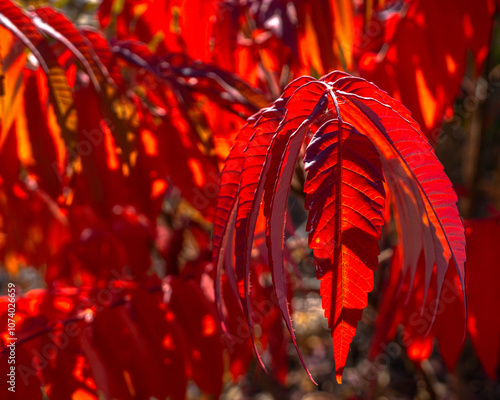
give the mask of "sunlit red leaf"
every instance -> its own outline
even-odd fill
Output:
[[[361,314],[367,303],[367,293],[373,289],[373,270],[377,269],[378,243],[383,222],[382,215],[385,197],[381,164],[378,153],[370,140],[338,117],[338,120],[329,120],[316,132],[308,147],[305,159],[305,168],[308,173],[306,185],[304,190],[307,194],[305,207],[310,209],[308,228],[312,233],[309,238],[310,247],[314,250],[319,270],[318,276],[321,280],[321,291],[325,312],[334,340],[335,358],[337,377],[341,376],[351,341],[356,331],[356,322],[361,319]],[[338,266],[331,271],[330,264]]]
[[[218,207],[216,233],[214,244],[214,263],[220,263],[224,258],[223,240],[234,241],[236,260],[236,278],[243,264],[244,292],[241,296],[246,318],[250,320],[247,276],[256,218],[262,198],[267,222],[267,244],[275,291],[281,311],[293,340],[294,336],[288,310],[283,259],[283,243],[285,211],[295,165],[309,131],[314,133],[305,150],[306,169],[310,171],[304,189],[308,195],[310,245],[314,251],[317,274],[322,281],[323,308],[331,326],[336,360],[337,378],[339,382],[356,325],[367,302],[366,295],[373,287],[372,270],[377,267],[378,241],[383,220],[385,194],[382,183],[385,176],[392,192],[398,191],[402,199],[410,198],[410,202],[395,201],[395,207],[403,212],[409,207],[426,223],[415,232],[411,224],[401,223],[398,228],[411,233],[411,246],[406,239],[404,246],[426,251],[422,303],[427,297],[435,262],[437,274],[436,289],[439,298],[449,261],[453,259],[462,282],[464,277],[463,264],[465,260],[463,227],[456,208],[456,197],[439,161],[406,109],[371,83],[336,72],[326,76],[319,81],[303,78],[292,84],[274,106],[286,109],[270,142],[259,144],[261,154],[255,172],[246,168],[246,163],[257,159],[251,145],[235,145],[228,159],[230,174],[224,173],[228,180]],[[253,130],[250,141],[273,134],[259,132],[259,123],[250,124],[239,134],[245,137],[247,128]],[[231,230],[236,226],[236,236],[224,239],[225,230]],[[245,180],[257,187],[246,192]]]

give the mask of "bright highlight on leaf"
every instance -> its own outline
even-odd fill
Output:
[[[322,305],[333,337],[337,382],[341,382],[344,367],[357,324],[367,303],[367,294],[373,289],[373,271],[378,267],[378,244],[384,219],[383,213],[387,197],[384,188],[384,180],[390,192],[397,219],[401,245],[404,250],[404,268],[414,277],[419,253],[425,254],[425,294],[429,288],[434,268],[437,276],[436,289],[438,299],[450,259],[455,264],[463,287],[465,254],[464,229],[456,207],[457,199],[449,181],[431,147],[408,111],[398,102],[369,82],[340,72],[334,72],[318,80],[304,76],[291,83],[275,103],[249,119],[237,138],[221,175],[221,189],[216,209],[213,251],[214,264],[218,266],[218,282],[224,270],[229,282],[245,282],[243,294],[234,289],[251,327],[248,297],[251,252],[257,215],[262,206],[266,220],[267,246],[275,293],[283,318],[297,349],[289,311],[283,254],[286,207],[296,163],[302,155],[307,175],[304,187],[308,215],[309,246],[313,249],[317,276],[321,281]],[[227,249],[234,249],[235,262]]]

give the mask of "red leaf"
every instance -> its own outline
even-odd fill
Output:
[[[334,82],[341,99],[345,101],[341,110],[351,118],[353,126],[372,140],[380,153],[386,179],[392,192],[398,194],[395,198],[396,207],[401,214],[417,215],[418,219],[401,225],[400,233],[407,231],[402,241],[405,252],[412,248],[419,252],[422,248],[425,252],[426,273],[425,277],[426,291],[429,286],[433,268],[435,262],[437,270],[437,297],[442,286],[450,258],[453,258],[464,288],[465,241],[463,227],[456,205],[457,197],[447,176],[429,144],[406,108],[373,85],[359,78],[340,78]],[[409,232],[418,237],[419,241],[405,240]],[[333,74],[328,80],[334,80]],[[424,224],[418,224],[422,219]]]
[[[314,251],[318,270],[317,274],[321,282],[321,293],[323,300],[323,307],[334,339],[335,359],[337,379],[340,383],[350,344],[356,332],[356,326],[367,303],[367,293],[373,289],[373,272],[378,266],[377,256],[379,252],[378,243],[382,227],[385,195],[383,184],[382,167],[378,153],[369,139],[339,118],[328,121],[316,132],[307,149],[305,160],[305,168],[308,173],[305,189],[306,194],[306,208],[310,209],[308,224],[310,246]],[[331,264],[337,266],[332,271]]]
[[[237,142],[231,151],[221,176],[221,191],[219,195],[215,219],[213,254],[214,262],[220,272],[219,264],[223,258],[222,245],[227,227],[236,224],[235,270],[237,280],[244,279],[244,288],[240,298],[246,319],[250,321],[251,312],[248,293],[249,289],[250,251],[253,241],[260,201],[263,195],[265,179],[258,179],[264,177],[270,166],[264,164],[273,133],[284,114],[282,108],[296,89],[312,78],[301,78],[287,87],[282,97],[276,101],[274,106],[264,110],[249,119],[248,123],[237,137]],[[286,298],[281,303],[282,311],[287,315]],[[228,224],[228,219],[233,212],[237,213],[231,218],[232,222]],[[233,280],[229,272],[229,282]],[[217,277],[216,287],[220,285]],[[275,159],[275,163],[279,163],[279,159]],[[291,321],[287,327],[291,328]],[[256,352],[262,366],[258,352]],[[219,294],[221,289],[216,289]]]
[[[308,193],[307,206],[311,211],[308,224],[318,277],[322,279],[321,292],[326,315],[332,329],[338,382],[339,381],[356,324],[366,303],[366,294],[373,286],[372,270],[377,267],[378,240],[383,220],[385,194],[382,181],[385,177],[394,195],[396,208],[403,214],[409,212],[425,223],[415,230],[416,222],[400,219],[404,248],[414,248],[419,254],[424,248],[426,257],[424,301],[429,287],[434,264],[437,264],[437,298],[440,293],[449,262],[452,257],[463,282],[463,264],[465,259],[463,227],[456,208],[456,196],[446,175],[428,143],[406,109],[372,84],[344,73],[334,72],[317,81],[310,78],[302,78],[292,83],[274,106],[260,113],[264,124],[248,124],[240,134],[242,138],[250,137],[248,146],[239,143],[233,148],[229,157],[231,175],[219,208],[214,245],[214,261],[221,262],[224,251],[222,244],[225,231],[231,231],[236,222],[236,236],[229,235],[227,239],[235,242],[236,276],[242,276],[245,282],[242,297],[246,317],[249,322],[248,285],[249,261],[257,215],[262,197],[264,201],[264,214],[267,219],[267,242],[275,292],[281,312],[294,342],[294,336],[288,310],[283,262],[283,243],[285,210],[295,165],[308,132],[313,132],[314,136],[307,146],[305,160],[309,172],[304,189]],[[252,142],[272,134],[273,125],[265,119],[266,113],[284,108],[285,112],[271,141],[256,142],[254,154]],[[234,207],[238,217],[234,221]]]

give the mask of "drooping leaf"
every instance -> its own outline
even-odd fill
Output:
[[[373,85],[361,79],[340,78],[334,83],[344,101],[342,110],[351,117],[355,127],[369,136],[380,153],[384,171],[390,190],[394,193],[400,193],[400,198],[406,199],[405,212],[414,213],[423,219],[424,224],[416,224],[410,220],[411,226],[401,224],[401,231],[419,229],[419,243],[403,242],[405,252],[414,247],[425,250],[426,272],[425,276],[426,288],[429,287],[433,266],[436,262],[438,295],[443,283],[449,260],[453,258],[464,288],[465,240],[463,226],[456,206],[457,198],[450,181],[428,142],[406,108]],[[400,203],[396,200],[396,208],[401,208]]]
[[[335,359],[337,377],[341,377],[346,360],[349,346],[356,331],[356,324],[361,318],[362,310],[367,306],[367,293],[373,289],[373,270],[377,269],[378,241],[380,237],[385,196],[383,184],[382,165],[377,151],[369,139],[339,118],[325,122],[315,134],[308,147],[305,159],[305,168],[308,173],[307,180],[304,190],[307,194],[306,199],[306,208],[310,209],[308,228],[310,232],[309,245],[314,250],[321,283],[321,293],[323,300],[323,307],[334,339]],[[333,270],[329,269],[332,264],[336,266]]]
[[[221,175],[221,191],[219,195],[215,217],[214,240],[213,249],[214,263],[220,276],[220,264],[225,257],[221,252],[224,241],[233,240],[232,237],[225,238],[228,227],[228,218],[232,219],[228,229],[235,229],[235,266],[226,272],[230,282],[235,281],[231,274],[235,274],[236,281],[243,280],[243,291],[239,295],[244,313],[250,325],[251,306],[248,293],[250,266],[250,252],[253,241],[260,201],[264,191],[264,180],[260,179],[270,168],[265,163],[268,148],[272,140],[273,134],[284,114],[284,107],[293,93],[302,83],[307,82],[310,78],[303,78],[292,84],[286,89],[282,97],[275,102],[274,106],[263,110],[249,119],[248,125],[244,127],[238,136]],[[280,307],[285,316],[288,312],[282,296]],[[220,285],[217,276],[216,287]],[[284,294],[282,286],[279,292]],[[287,322],[290,329],[291,322]],[[290,316],[285,317],[290,321]]]
[[[367,302],[366,296],[373,286],[373,269],[377,268],[378,241],[381,231],[385,201],[384,177],[392,193],[397,192],[395,207],[412,213],[425,222],[414,231],[414,224],[400,220],[399,228],[405,232],[402,245],[420,252],[430,246],[425,252],[425,291],[422,301],[426,299],[435,263],[437,278],[435,286],[438,298],[449,263],[452,258],[463,282],[465,257],[463,227],[456,208],[456,198],[449,181],[426,139],[406,109],[372,84],[344,73],[334,72],[317,81],[311,78],[302,78],[291,84],[274,106],[285,110],[273,135],[273,125],[265,125],[264,134],[258,123],[247,125],[240,135],[249,142],[247,146],[237,143],[228,157],[229,174],[222,193],[226,196],[219,200],[213,261],[223,260],[225,247],[221,246],[225,231],[236,229],[236,234],[225,239],[234,242],[235,258],[236,277],[248,281],[250,255],[256,218],[262,199],[267,225],[267,244],[275,292],[282,315],[293,339],[294,335],[288,309],[283,262],[283,241],[286,204],[296,163],[300,154],[305,154],[307,176],[304,190],[307,194],[306,205],[310,212],[308,225],[318,278],[322,280],[321,292],[326,316],[332,330],[336,362],[337,378],[339,382],[356,325]],[[249,320],[247,286],[241,298],[247,320]],[[257,144],[259,159],[252,150],[252,142],[271,135],[272,139]],[[256,162],[255,171],[247,167],[247,163]]]

